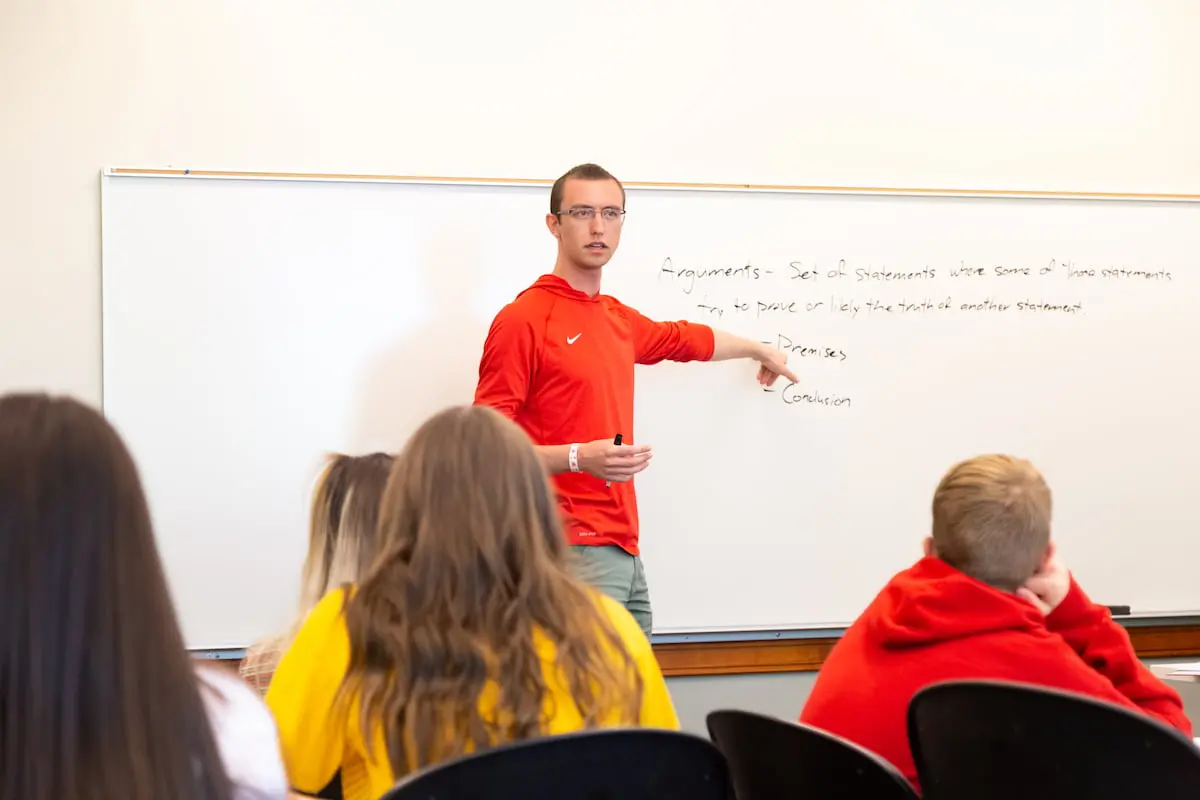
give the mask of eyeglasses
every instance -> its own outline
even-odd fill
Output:
[[[576,206],[558,212],[560,215],[565,214],[577,220],[586,221],[593,219],[597,211],[596,208],[588,206]],[[622,222],[626,213],[624,209],[613,207],[604,207],[599,210],[602,219],[606,222],[615,224]]]

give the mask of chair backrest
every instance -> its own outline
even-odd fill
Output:
[[[712,743],[701,737],[677,731],[646,729],[606,729],[557,735],[502,746],[434,765],[399,782],[382,800],[629,800],[733,800],[725,759]]]
[[[908,733],[923,796],[928,800],[968,797],[978,800],[1019,797],[1024,800],[1082,798],[1093,800],[1142,797],[1163,800],[1179,797],[1200,798],[1200,749],[1184,734],[1144,714],[1073,693],[1003,681],[949,681],[927,687],[915,695],[908,708]]]
[[[738,800],[775,800],[779,798],[808,798],[815,800],[842,798],[913,800],[918,796],[902,774],[886,760],[860,746],[823,730],[742,710],[716,710],[707,715],[707,727],[713,741],[726,757],[733,786]]]

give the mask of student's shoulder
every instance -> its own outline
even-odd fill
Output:
[[[330,646],[335,640],[340,641],[348,637],[345,614],[353,589],[335,588],[326,593],[309,611],[304,617],[290,643],[283,659],[297,651],[307,654],[312,649],[322,649]]]
[[[638,658],[652,654],[652,649],[649,641],[640,626],[629,611],[621,604],[612,598],[596,590],[589,588],[588,590],[592,595],[602,615],[612,624],[618,635],[631,655]]]
[[[195,670],[206,706],[214,723],[238,722],[258,726],[273,733],[274,729],[273,721],[262,698],[236,673],[219,665],[197,665]]]
[[[323,685],[341,680],[350,658],[350,636],[345,615],[348,600],[352,593],[342,589],[335,589],[326,594],[308,613],[277,664],[266,693],[267,704],[275,709],[279,703],[289,704],[296,701],[297,695],[310,691],[314,683]]]
[[[274,718],[262,698],[234,672],[215,666],[198,666],[196,671],[208,717],[225,767],[240,796],[243,791],[257,797],[285,797],[287,789],[287,783],[278,743],[278,733]]]
[[[338,587],[327,592],[309,612],[306,616],[302,626],[316,628],[344,627],[345,621],[345,612],[348,604],[355,591],[353,587]]]

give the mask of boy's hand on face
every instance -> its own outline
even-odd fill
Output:
[[[1044,615],[1048,615],[1059,605],[1069,592],[1071,581],[1070,572],[1054,557],[1049,560],[1044,568],[1030,578],[1016,593],[1039,609]]]

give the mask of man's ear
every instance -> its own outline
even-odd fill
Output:
[[[559,227],[559,219],[555,214],[549,213],[546,216],[546,224],[549,231],[556,239],[560,238]]]
[[[933,537],[929,536],[923,540],[923,552],[926,557],[936,557],[936,550],[934,546]]]
[[[1047,546],[1039,566],[1038,572],[1042,572],[1046,570],[1054,557],[1056,550],[1055,544],[1051,541]]]

